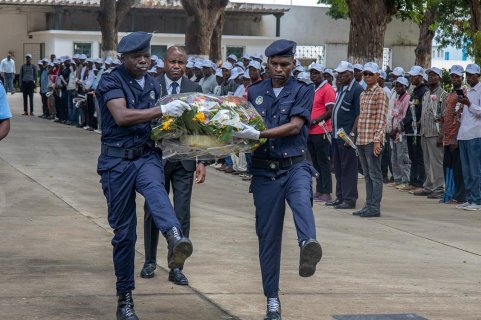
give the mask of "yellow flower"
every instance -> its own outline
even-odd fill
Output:
[[[197,112],[193,119],[194,120],[196,120],[203,123],[205,120],[205,116],[203,112]]]
[[[170,118],[166,120],[165,120],[162,125],[162,130],[169,130],[172,123],[174,119],[175,118]]]

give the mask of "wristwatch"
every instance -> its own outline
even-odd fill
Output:
[[[318,124],[318,121],[316,120],[312,120],[311,124],[312,123],[314,125]]]

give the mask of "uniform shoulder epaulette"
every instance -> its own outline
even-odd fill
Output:
[[[264,82],[264,80],[260,80],[262,81],[258,81],[254,83],[249,84],[248,87],[252,87],[260,84]]]

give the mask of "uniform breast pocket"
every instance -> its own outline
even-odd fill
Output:
[[[265,119],[266,115],[266,108],[262,106],[258,106],[256,109],[258,113],[262,116],[263,119]]]
[[[281,125],[289,122],[290,120],[290,113],[292,105],[290,104],[284,104],[280,106],[279,115],[279,124]]]
[[[351,110],[352,106],[352,102],[344,100],[341,105],[340,108],[341,109],[346,112],[349,112]]]

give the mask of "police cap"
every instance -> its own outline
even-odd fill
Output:
[[[265,49],[265,54],[267,57],[280,56],[293,56],[296,52],[296,42],[291,41],[289,40],[281,39],[275,41]]]
[[[150,42],[152,37],[152,33],[142,32],[133,32],[122,38],[117,47],[117,52],[123,54],[131,53],[136,52],[145,52],[150,50]]]

